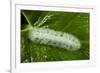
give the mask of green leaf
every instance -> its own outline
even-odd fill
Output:
[[[21,11],[25,18],[28,23],[28,27],[27,25],[24,29],[21,29],[21,60],[22,64],[24,62],[37,62],[54,61],[59,61],[76,60],[85,60],[89,59],[89,13],[77,12],[65,12],[49,11],[43,11],[27,10],[23,10]],[[30,27],[38,27],[36,26],[41,27],[47,27],[54,30],[64,32],[69,33],[75,36],[81,41],[81,45],[82,45],[80,49],[76,51],[69,51],[65,49],[61,48],[53,48],[55,47],[45,45],[37,44],[33,42],[28,38],[28,34],[30,30]],[[23,20],[22,18],[21,21]]]

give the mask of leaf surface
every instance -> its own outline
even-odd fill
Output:
[[[23,10],[21,11],[27,21],[30,26],[31,24],[31,27],[37,27],[35,26],[42,27],[47,27],[54,30],[64,32],[69,33],[75,36],[81,41],[81,45],[82,45],[80,49],[76,51],[69,51],[65,49],[61,48],[55,48],[51,46],[43,45],[34,43],[28,38],[28,34],[29,30],[27,30],[25,29],[27,29],[29,29],[29,27],[26,27],[26,28],[22,30],[21,31],[21,62],[38,62],[53,61],[76,60],[85,60],[89,59],[89,13],[72,12],[64,12],[48,11],[37,11]]]

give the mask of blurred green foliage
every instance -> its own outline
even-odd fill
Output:
[[[20,31],[21,35],[21,63],[33,62],[37,62],[54,61],[64,61],[71,60],[69,61],[74,60],[85,60],[89,59],[89,29],[89,13],[77,12],[65,12],[49,11],[44,11],[28,10],[21,10],[21,33]],[[67,51],[66,49],[60,48],[55,48],[51,46],[43,45],[34,43],[28,38],[28,34],[29,30],[27,30],[29,25],[32,27],[36,27],[36,26],[42,27],[46,26],[51,29],[64,32],[67,32],[74,35],[80,40],[82,45],[80,49],[76,51]],[[41,22],[42,21],[46,21],[41,25],[39,26],[39,25]],[[47,20],[44,20],[45,19]]]

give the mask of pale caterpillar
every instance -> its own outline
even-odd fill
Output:
[[[49,45],[53,47],[63,48],[68,50],[71,51],[77,50],[80,49],[81,45],[81,44],[78,38],[68,33],[56,31],[48,28],[42,28],[44,27],[38,28],[40,27],[34,27],[33,29],[29,31],[29,39],[36,43],[44,44],[45,45]]]

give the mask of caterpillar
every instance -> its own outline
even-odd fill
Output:
[[[74,51],[80,49],[81,45],[81,44],[78,38],[71,34],[63,32],[57,31],[47,28],[39,27],[41,28],[37,27],[34,27],[33,29],[29,31],[29,39],[34,42],[37,43],[47,45],[49,45],[53,47],[63,48],[68,50],[69,51]]]

